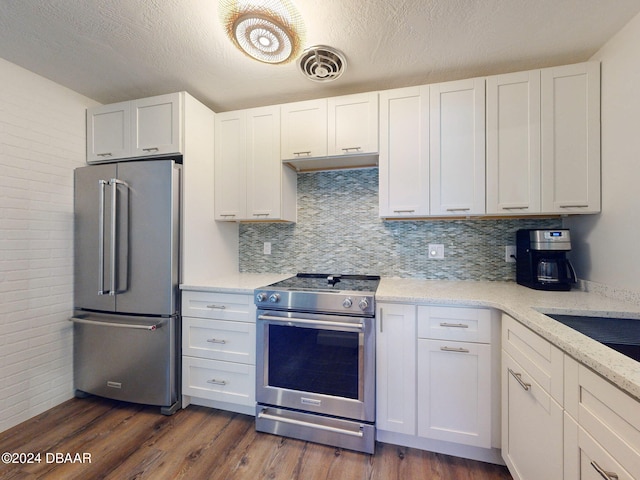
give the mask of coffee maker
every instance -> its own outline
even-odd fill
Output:
[[[547,230],[535,229],[521,229],[516,232],[516,283],[538,290],[568,291],[577,280],[573,267],[566,257],[566,252],[571,250],[570,230],[566,229]]]

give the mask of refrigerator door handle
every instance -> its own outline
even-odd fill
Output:
[[[103,179],[98,180],[99,188],[99,213],[98,228],[99,228],[98,237],[98,295],[102,295],[106,294],[105,289],[104,274],[105,248],[104,241],[105,219],[104,211],[105,205],[105,186],[108,182]]]
[[[159,323],[152,325],[146,325],[128,324],[111,322],[95,321],[77,317],[73,317],[68,320],[74,323],[78,323],[92,325],[111,327],[122,328],[139,329],[151,331],[155,331],[163,325]]]
[[[117,227],[118,223],[117,212],[117,189],[118,185],[122,185],[128,187],[127,183],[116,178],[111,178],[108,183],[111,187],[111,217],[110,240],[110,284],[109,295],[113,296],[118,293],[117,286],[117,252],[118,248],[117,241]]]

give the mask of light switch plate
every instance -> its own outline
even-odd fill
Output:
[[[266,255],[271,255],[271,242],[264,242],[263,247],[263,253]]]

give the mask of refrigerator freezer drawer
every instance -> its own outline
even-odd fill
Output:
[[[159,406],[170,406],[178,400],[178,359],[177,328],[179,324],[178,317],[159,318],[123,316],[92,313],[77,312],[72,319],[74,323],[74,381],[76,390],[112,399]]]

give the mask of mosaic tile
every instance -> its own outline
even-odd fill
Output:
[[[240,272],[245,273],[284,273],[309,272],[355,274],[377,274],[381,276],[432,279],[509,281],[515,279],[515,264],[504,262],[504,246],[515,244],[515,232],[520,228],[561,228],[561,219],[496,219],[387,221],[378,217],[378,169],[362,169],[298,174],[298,224],[244,223],[240,225]],[[427,249],[430,243],[445,244],[445,259],[429,259]],[[263,242],[272,242],[272,255],[263,254]]]

